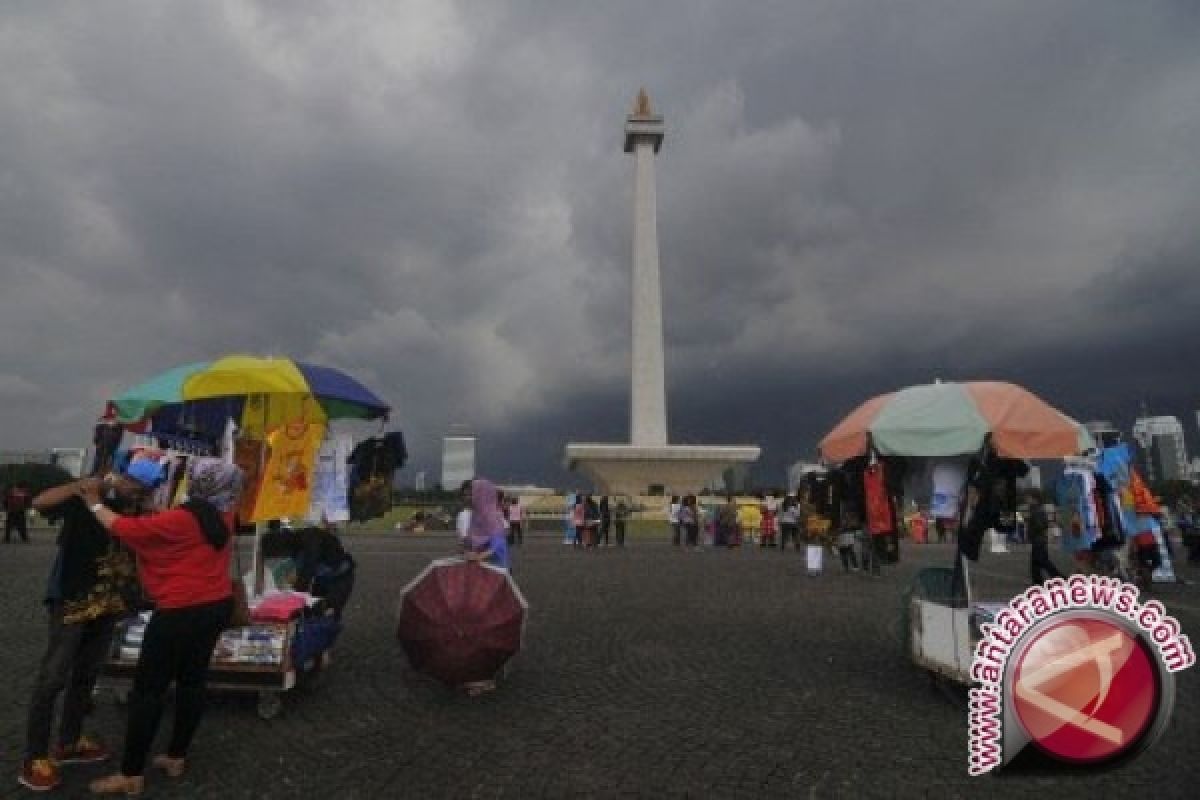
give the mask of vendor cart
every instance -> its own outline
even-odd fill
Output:
[[[940,458],[973,456],[981,462],[993,457],[1000,459],[1057,459],[1095,450],[1095,443],[1083,426],[1021,387],[1001,382],[944,383],[940,381],[871,398],[852,411],[820,442],[821,459],[833,463],[864,456],[900,456],[908,458]],[[968,560],[960,549],[961,582],[956,581],[953,568],[927,568],[919,572],[902,607],[902,637],[907,655],[933,676],[943,676],[965,684],[971,683],[970,671],[982,626],[992,619],[1007,603],[976,602],[972,595]],[[957,528],[964,529],[966,502],[960,504]],[[965,481],[959,496],[967,494]]]
[[[316,613],[300,614],[285,622],[258,622],[225,630],[217,642],[210,665],[208,688],[214,690],[257,694],[257,714],[263,719],[272,719],[282,711],[282,695],[304,681],[314,679],[329,663],[332,645],[341,624],[321,608]],[[117,625],[108,659],[102,667],[97,689],[113,691],[119,703],[124,703],[131,687],[141,646],[142,637],[151,612],[144,612],[124,620]]]
[[[999,611],[1008,604],[1002,601],[975,601],[971,594],[969,568],[964,560],[964,581],[967,587],[965,596],[955,596],[953,589],[953,570],[949,568],[924,568],[915,577],[905,606],[903,639],[906,653],[916,665],[924,669],[934,678],[943,677],[965,685],[972,682],[970,672],[976,648],[982,637],[982,625],[991,622]]]

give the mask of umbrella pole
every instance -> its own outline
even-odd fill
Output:
[[[255,528],[253,553],[254,575],[254,593],[257,597],[262,595],[264,586],[264,565],[262,555],[262,535],[263,525],[262,521],[255,521]],[[266,480],[266,471],[267,428],[269,417],[269,394],[263,394],[263,445],[260,449],[259,480],[260,484]],[[261,497],[261,488],[259,493]]]

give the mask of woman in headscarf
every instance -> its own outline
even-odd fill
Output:
[[[507,522],[497,503],[498,491],[494,484],[485,479],[477,478],[471,481],[471,517],[464,548],[464,557],[470,561],[485,561],[506,570],[510,569],[509,553],[507,541]]]
[[[187,751],[204,712],[208,665],[219,634],[229,624],[234,605],[230,570],[235,510],[244,478],[239,467],[214,458],[194,459],[188,474],[188,501],[177,508],[142,517],[121,516],[103,505],[95,488],[86,488],[82,495],[99,522],[136,555],[141,582],[156,607],[144,634],[129,700],[129,712],[122,764],[118,773],[91,782],[93,793],[137,795],[144,791],[144,766],[163,712],[165,695],[172,682],[176,683],[174,727],[166,753],[153,758],[153,765],[171,777],[180,778],[185,771]]]

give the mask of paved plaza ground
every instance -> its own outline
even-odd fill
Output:
[[[1194,797],[1200,782],[1200,668],[1179,678],[1177,710],[1166,736],[1154,750],[1122,768],[1096,775],[967,777],[965,693],[948,686],[936,687],[901,655],[898,624],[901,593],[918,567],[950,562],[949,545],[904,546],[902,563],[880,579],[834,571],[810,580],[798,553],[769,551],[680,552],[663,539],[639,540],[627,548],[580,552],[561,545],[557,536],[533,536],[516,556],[516,575],[532,607],[527,645],[497,693],[473,700],[408,677],[393,632],[397,591],[431,559],[453,549],[449,534],[348,536],[360,565],[359,583],[333,665],[319,686],[289,694],[278,719],[260,720],[250,700],[218,696],[195,742],[189,775],[177,785],[151,775],[147,794],[161,798],[606,797],[1042,797]],[[4,638],[0,666],[7,687],[0,702],[1,799],[27,794],[16,783],[29,687],[45,638],[39,598],[53,551],[53,531],[38,531],[32,545],[0,545],[0,588]],[[1020,549],[1007,555],[985,554],[976,574],[982,595],[1005,598],[1023,586],[1029,555]],[[1183,573],[1198,584],[1166,587],[1159,594],[1194,640],[1200,636],[1200,569]],[[103,697],[90,725],[112,743],[122,740],[123,714]],[[100,767],[74,767],[56,796],[81,798]]]

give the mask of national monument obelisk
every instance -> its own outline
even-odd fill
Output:
[[[654,113],[644,89],[639,92],[633,112],[626,118],[624,152],[635,155],[632,272],[632,328],[630,444],[567,444],[566,458],[569,468],[582,471],[606,494],[644,495],[654,484],[671,493],[697,492],[729,465],[756,461],[761,450],[755,446],[668,445],[667,429],[662,299],[656,215],[655,157],[661,148],[665,133],[663,117]]]

